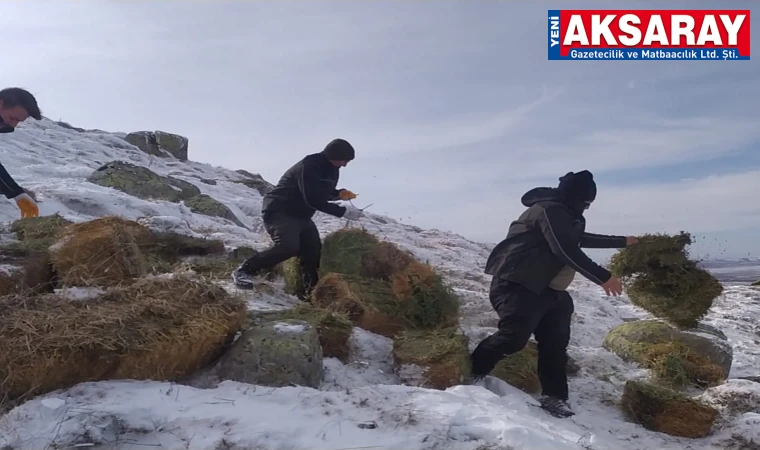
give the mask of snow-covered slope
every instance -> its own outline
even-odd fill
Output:
[[[760,413],[745,413],[722,423],[711,437],[697,440],[675,438],[649,431],[626,420],[617,405],[625,380],[645,375],[643,370],[600,348],[607,331],[627,318],[648,316],[625,298],[607,298],[601,289],[580,278],[572,286],[576,309],[570,353],[583,367],[579,376],[571,378],[571,403],[578,415],[571,419],[556,419],[528,404],[533,398],[493,378],[480,386],[458,386],[442,392],[400,385],[392,370],[390,340],[356,328],[352,338],[352,362],[345,365],[336,359],[325,359],[326,379],[320,390],[299,387],[273,388],[230,382],[217,383],[200,379],[192,386],[169,383],[128,381],[88,383],[33,399],[0,418],[0,448],[70,448],[79,444],[87,448],[283,449],[700,449],[740,448],[740,442],[760,442]],[[270,240],[261,226],[259,193],[234,181],[243,177],[234,171],[198,163],[156,158],[140,152],[117,135],[98,131],[80,132],[47,120],[25,123],[14,133],[0,137],[0,160],[21,185],[36,192],[42,215],[58,213],[75,222],[113,214],[176,231],[222,239],[230,245],[269,246]],[[382,239],[392,241],[437,266],[459,293],[463,302],[463,326],[473,348],[498,322],[487,301],[488,278],[481,271],[490,248],[450,233],[422,230],[385,217],[371,215],[359,224]],[[189,182],[228,206],[249,229],[243,228],[221,219],[195,214],[179,203],[146,201],[86,182],[86,177],[102,164],[119,158]],[[731,285],[716,303],[706,322],[723,330],[735,349],[731,377],[760,376],[760,289]],[[295,304],[296,300],[279,291],[268,297],[251,298],[251,308],[280,307]],[[346,225],[342,221],[319,214],[315,219],[323,235]],[[20,216],[15,205],[0,202],[0,220],[6,225]],[[200,178],[217,180],[216,186],[200,182]]]

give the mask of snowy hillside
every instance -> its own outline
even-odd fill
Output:
[[[576,303],[570,354],[581,366],[580,374],[571,378],[571,405],[578,414],[570,419],[555,419],[529,403],[537,402],[530,396],[492,377],[480,386],[459,386],[442,391],[400,385],[393,371],[390,340],[357,328],[353,329],[351,363],[325,358],[326,378],[320,390],[301,387],[273,388],[197,378],[189,385],[160,382],[122,381],[87,383],[32,399],[0,418],[0,448],[25,449],[62,448],[181,449],[450,449],[454,450],[559,449],[760,449],[760,384],[738,379],[728,383],[754,402],[748,411],[722,417],[710,437],[699,439],[678,438],[649,431],[627,420],[618,406],[625,380],[646,376],[646,371],[601,348],[608,330],[630,318],[650,317],[624,297],[607,298],[602,289],[578,277],[570,289]],[[126,143],[122,135],[96,131],[77,131],[46,120],[25,122],[15,133],[0,136],[0,160],[20,185],[35,192],[43,216],[57,213],[74,222],[117,214],[157,228],[223,240],[230,246],[268,247],[270,241],[260,222],[261,194],[238,181],[246,179],[241,173],[196,162],[151,156]],[[472,348],[493,330],[498,320],[487,299],[490,278],[482,272],[490,247],[450,233],[423,230],[385,217],[370,214],[358,224],[379,238],[394,242],[440,269],[463,301],[463,326]],[[85,181],[94,170],[113,160],[123,160],[189,182],[228,207],[244,227],[225,219],[197,214],[181,203],[145,200]],[[731,378],[760,376],[760,288],[728,286],[704,322],[723,330],[734,350]],[[265,296],[250,294],[250,309],[279,308],[295,305],[298,300],[278,290]],[[0,221],[6,226],[20,216],[14,202],[0,203]],[[323,236],[347,223],[319,214],[315,219]]]

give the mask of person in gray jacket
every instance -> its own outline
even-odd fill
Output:
[[[596,198],[597,190],[593,176],[588,170],[575,173],[571,172],[560,178],[558,188],[537,187],[524,194],[521,201],[527,208],[519,218],[510,225],[507,237],[494,248],[487,261],[485,272],[493,277],[490,289],[490,302],[500,318],[497,332],[483,340],[471,355],[472,373],[476,381],[485,377],[501,359],[524,348],[533,333],[538,343],[538,371],[542,387],[541,406],[558,417],[567,417],[574,414],[567,403],[568,393],[566,369],[571,320],[574,309],[573,300],[566,290],[578,273],[602,287],[609,296],[623,293],[620,281],[586,255],[581,248],[622,248],[637,242],[635,237],[611,236],[586,233],[583,213]]]

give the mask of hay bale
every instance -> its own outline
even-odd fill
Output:
[[[639,244],[620,250],[611,258],[610,271],[626,284],[628,295],[634,304],[675,325],[685,328],[694,328],[712,306],[713,300],[723,292],[723,288],[719,281],[689,258],[686,246],[692,243],[691,235],[682,231],[679,235],[671,236],[658,234],[641,236]]]
[[[16,248],[28,254],[46,252],[54,242],[59,231],[73,222],[62,218],[58,213],[48,216],[40,216],[33,218],[20,219],[13,222],[11,226],[11,231],[15,233],[20,242]]]
[[[54,291],[55,285],[54,281],[55,275],[48,255],[44,253],[27,254],[3,251],[0,255],[0,296],[15,294],[37,294]]]
[[[146,259],[148,271],[152,273],[166,273],[173,272],[184,258],[198,256],[202,257],[223,255],[225,251],[224,241],[199,238],[172,232],[151,232],[151,237],[141,244],[141,249]]]
[[[403,380],[404,366],[413,365],[422,368],[421,379],[413,380],[405,379],[405,384],[409,384],[442,390],[460,384],[469,382],[471,375],[467,336],[459,334],[457,328],[451,328],[428,331],[405,331],[393,339],[393,348],[394,364]]]
[[[435,273],[431,266],[414,261],[404,269],[394,274],[391,278],[392,292],[398,301],[398,314],[406,318],[408,322],[419,328],[433,328],[454,326],[458,323],[459,311],[459,299],[449,287],[445,285],[441,277]]]
[[[266,320],[282,321],[290,319],[306,321],[316,329],[324,357],[332,357],[337,358],[345,362],[349,354],[349,341],[353,328],[353,324],[345,314],[314,307],[306,304],[299,304],[294,308],[272,314],[266,316]]]
[[[602,342],[604,348],[617,354],[626,361],[632,361],[652,370],[660,380],[672,386],[679,386],[689,383],[701,387],[716,385],[728,378],[732,363],[733,353],[729,344],[718,338],[710,338],[677,329],[664,322],[656,320],[643,320],[621,324],[611,330]]]
[[[490,374],[523,391],[531,394],[541,392],[541,386],[540,379],[538,375],[538,348],[537,343],[533,341],[529,341],[523,349],[516,353],[507,356],[498,362]],[[574,375],[578,373],[580,369],[579,365],[571,358],[568,355],[566,370],[568,375]]]
[[[633,420],[650,430],[664,433],[675,436],[691,438],[699,438],[708,436],[715,421],[719,414],[717,410],[669,389],[663,388],[639,381],[628,381],[625,386],[622,401],[622,407],[625,413]]]
[[[300,269],[299,261],[300,261],[298,257],[294,257],[282,262],[279,266],[279,270],[282,274],[284,279],[286,292],[292,295],[299,295],[304,291],[304,287],[301,268]]]
[[[402,250],[395,245],[389,242],[380,242],[373,246],[362,256],[360,264],[360,274],[365,277],[376,279],[390,280],[393,275],[399,271],[403,271],[416,261],[414,257],[410,252]]]
[[[362,271],[362,260],[371,250],[380,244],[380,241],[373,235],[361,229],[346,228],[335,232],[325,237],[323,244],[322,251],[320,269],[320,275],[323,276],[329,273],[338,273],[351,276],[363,276]]]
[[[723,285],[707,271],[691,263],[685,263],[682,267],[675,269],[668,269],[657,272],[640,275],[631,280],[626,282],[628,295],[632,303],[648,311],[654,315],[682,328],[691,328],[696,327],[709,310],[715,298],[723,293]]]
[[[324,376],[322,351],[316,329],[305,321],[295,320],[271,321],[252,328],[244,332],[231,348],[220,360],[217,372],[221,379],[275,387],[295,385],[318,388]]]
[[[149,230],[136,222],[115,217],[105,217],[86,222],[69,225],[61,231],[55,244],[50,247],[51,259],[62,286],[113,286],[136,279],[147,273],[147,261],[140,248],[151,241],[151,234]]]
[[[246,303],[228,294],[224,289],[201,279],[176,277],[143,279],[127,287],[111,288],[88,300],[71,300],[55,294],[26,298],[15,296],[0,297],[0,397],[17,398],[69,387],[81,382],[117,379],[176,380],[190,375],[217,358],[223,347],[240,328],[246,317]]]

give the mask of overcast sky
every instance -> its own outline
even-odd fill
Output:
[[[1,84],[23,86],[36,93],[45,116],[81,127],[112,131],[163,130],[188,136],[191,159],[234,169],[246,168],[275,183],[283,171],[307,154],[317,152],[333,137],[347,138],[357,148],[357,159],[341,172],[341,185],[358,192],[357,206],[375,203],[371,210],[426,228],[450,230],[480,241],[497,242],[521,211],[520,196],[533,186],[553,186],[566,171],[592,170],[597,180],[600,194],[587,216],[589,231],[622,234],[689,231],[700,237],[694,251],[699,256],[760,256],[760,55],[748,61],[547,61],[547,9],[594,7],[599,3],[556,1],[529,5],[508,1],[359,1],[140,2],[98,1],[5,2],[2,7],[4,45]],[[701,9],[715,7],[716,2],[647,2],[644,7]],[[745,1],[720,1],[722,8],[750,8],[756,16],[760,9]],[[752,49],[760,49],[758,34],[753,28]]]

